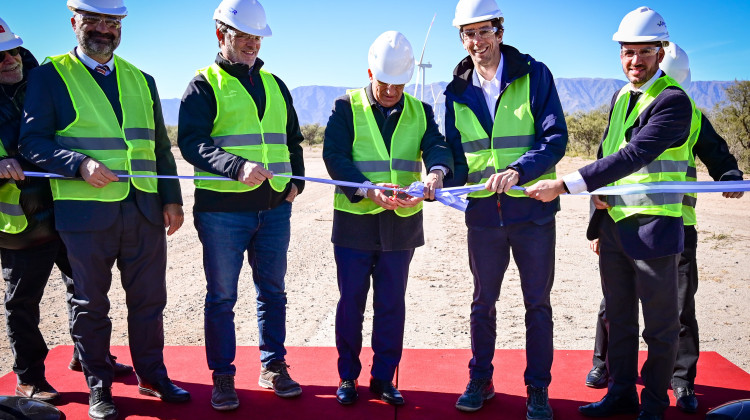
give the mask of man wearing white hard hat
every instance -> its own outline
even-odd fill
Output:
[[[696,260],[697,248],[696,211],[697,194],[689,193],[683,199],[684,249],[680,256],[678,282],[678,305],[680,325],[679,347],[672,377],[672,387],[678,409],[688,413],[696,413],[698,406],[698,401],[694,389],[699,353],[699,332],[695,309],[695,296],[698,286],[698,269]],[[712,178],[716,181],[728,181],[743,180],[743,175],[725,140],[717,134],[710,122],[693,103],[693,120],[691,124],[689,165],[687,179],[696,181],[695,157],[698,157],[706,166]],[[586,385],[595,388],[607,387],[608,377],[606,358],[608,347],[608,335],[605,310],[605,301],[603,298],[598,315],[592,368],[587,376]],[[665,49],[665,56],[659,66],[667,75],[673,77],[686,92],[691,82],[691,73],[687,54],[673,41]],[[727,198],[742,198],[743,192],[726,192],[722,195]],[[598,253],[598,239],[591,246]]]
[[[678,263],[684,247],[682,208],[683,194],[666,193],[662,194],[637,194],[591,197],[595,207],[586,236],[591,240],[599,238],[599,265],[609,324],[609,346],[607,360],[609,375],[608,391],[603,400],[578,408],[584,416],[603,417],[621,414],[637,414],[640,420],[661,419],[669,403],[668,390],[678,346],[680,328],[677,300]],[[665,181],[687,181],[692,106],[690,99],[677,82],[659,69],[669,37],[666,24],[661,15],[647,7],[641,7],[625,15],[612,40],[619,42],[621,65],[629,83],[613,95],[609,123],[599,149],[597,161],[556,181],[542,181],[527,189],[527,195],[545,202],[554,199],[564,192],[576,193],[595,190],[601,187]],[[640,372],[644,386],[639,403],[637,391],[639,326],[638,309],[640,300],[644,321],[643,337],[648,347],[648,357]]]
[[[0,19],[0,54],[4,55],[0,63],[0,88],[6,93],[0,100],[0,139],[2,143],[0,151],[0,176],[3,180],[0,189],[0,200],[4,205],[0,211],[0,251],[7,287],[5,303],[8,334],[15,358],[14,371],[18,377],[17,395],[48,401],[55,399],[57,394],[44,378],[44,362],[47,352],[47,348],[38,326],[38,306],[53,265],[57,266],[65,283],[69,320],[73,319],[71,300],[73,296],[73,283],[72,274],[65,247],[55,229],[53,206],[48,180],[24,176],[23,170],[40,171],[38,167],[32,165],[18,154],[18,138],[27,83],[28,73],[39,65],[31,53],[22,47],[22,40],[12,32],[6,23]],[[116,377],[132,373],[133,367],[116,362],[114,356],[110,355]],[[79,358],[74,346],[74,356],[69,366],[71,370],[81,370]]]
[[[203,261],[207,284],[204,317],[207,363],[213,374],[212,407],[217,410],[233,410],[239,406],[234,379],[237,370],[234,363],[236,351],[234,312],[243,262],[246,253],[255,286],[261,362],[259,385],[271,389],[280,397],[297,397],[302,391],[300,385],[290,377],[286,360],[286,303],[285,282],[292,202],[303,189],[305,182],[275,175],[304,175],[302,136],[290,92],[281,79],[267,71],[258,55],[263,39],[272,35],[263,6],[255,0],[223,0],[213,15],[220,51],[212,65],[199,70],[184,92],[179,115],[178,144],[185,159],[194,166],[196,175],[224,177],[238,181],[210,180],[195,180],[194,222],[203,248]]]
[[[409,267],[415,248],[424,245],[422,198],[375,189],[340,187],[335,190],[332,237],[340,296],[336,313],[336,341],[340,382],[336,395],[338,402],[344,405],[352,404],[358,399],[357,386],[362,366],[359,358],[362,346],[362,329],[367,298],[372,279],[374,310],[372,340],[373,357],[369,387],[370,391],[389,404],[402,406],[404,399],[392,382],[402,354],[405,317],[405,296]],[[369,49],[368,60],[369,84],[363,88],[351,90],[335,101],[325,132],[323,157],[331,179],[392,187],[407,187],[415,181],[420,181],[423,164],[427,171],[424,189],[424,198],[434,199],[435,189],[442,187],[443,177],[452,171],[453,159],[435,122],[432,108],[403,91],[413,74],[414,58],[411,45],[404,35],[395,31],[387,31],[378,36]]]
[[[558,200],[545,204],[528,198],[520,191],[510,189],[513,185],[529,185],[538,179],[555,179],[555,164],[564,156],[568,137],[563,111],[551,72],[544,64],[504,43],[503,15],[495,0],[460,0],[456,7],[453,24],[468,55],[455,67],[453,79],[446,89],[446,136],[456,160],[455,185],[485,184],[485,189],[470,194],[465,218],[470,263],[474,284],[471,320],[472,359],[469,364],[469,383],[455,406],[462,411],[477,411],[495,394],[492,363],[496,340],[496,305],[512,253],[519,272],[526,310],[526,348],[527,366],[523,376],[527,390],[527,419],[551,419],[553,415],[548,396],[553,356],[553,326],[550,293],[554,280],[556,228],[555,217],[560,208]]]
[[[181,191],[177,180],[156,180],[155,175],[176,175],[176,167],[163,121],[155,80],[113,53],[120,43],[122,20],[128,12],[122,0],[69,0],[67,4],[74,14],[70,23],[79,43],[71,52],[50,58],[30,75],[19,150],[26,159],[46,170],[67,177],[50,181],[54,203],[56,227],[67,249],[74,276],[72,331],[90,394],[89,418],[110,419],[119,416],[110,391],[114,374],[109,356],[111,325],[107,293],[111,286],[112,268],[117,263],[126,295],[130,350],[141,393],[158,397],[169,402],[189,401],[189,393],[170,382],[163,358],[163,310],[166,304],[166,235],[176,231],[183,222]],[[122,178],[117,175],[148,175],[143,178]]]

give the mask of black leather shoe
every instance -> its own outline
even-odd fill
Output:
[[[380,399],[392,405],[399,406],[405,403],[404,399],[399,391],[395,387],[392,382],[385,380],[379,380],[371,377],[369,389],[372,393],[379,395]]]
[[[601,367],[593,367],[587,375],[585,383],[587,387],[598,389],[606,388],[608,386],[608,382],[609,376],[605,365]]]
[[[694,387],[680,387],[674,388],[673,392],[676,399],[676,406],[682,411],[688,413],[696,413],[698,406],[698,401],[693,388]]]
[[[88,415],[90,419],[97,420],[115,420],[118,416],[118,412],[112,397],[111,388],[107,387],[105,388],[91,388],[90,390]]]
[[[645,411],[641,411],[637,418],[637,420],[663,420],[664,418],[663,414],[659,413],[659,414],[652,413]]]
[[[358,398],[357,388],[358,384],[356,380],[341,380],[338,388],[336,392],[336,398],[339,403],[343,405],[350,405],[356,402]]]
[[[149,395],[157,397],[166,402],[177,403],[186,402],[190,400],[190,396],[189,392],[175,385],[168,377],[164,377],[153,384],[146,383],[139,379],[139,393],[145,395]]]
[[[624,394],[614,395],[606,394],[601,400],[578,408],[579,412],[585,416],[590,417],[607,417],[622,414],[634,414],[639,412],[639,404],[637,392],[633,390]]]

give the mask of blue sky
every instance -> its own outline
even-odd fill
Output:
[[[611,38],[624,14],[645,4],[660,13],[666,21],[671,36],[690,56],[693,80],[750,80],[750,3],[746,0],[699,1],[689,0],[616,1],[550,0],[500,1],[499,5],[505,17],[505,41],[548,65],[555,77],[595,77],[624,79],[618,57],[618,48]],[[281,77],[291,89],[302,85],[361,86],[367,83],[367,52],[373,40],[385,30],[399,30],[407,36],[418,56],[433,14],[437,13],[424,58],[434,66],[427,73],[426,82],[449,81],[455,64],[465,56],[455,28],[451,26],[457,0],[381,0],[366,2],[359,0],[266,0],[262,1],[274,36],[264,39],[259,55],[266,63],[266,68]],[[180,97],[196,69],[209,65],[218,51],[212,17],[219,0],[125,0],[130,13],[123,23],[123,39],[117,53],[155,77],[162,98]],[[70,50],[76,43],[69,21],[71,15],[63,0],[40,0],[20,1],[2,0],[0,15],[39,59]]]

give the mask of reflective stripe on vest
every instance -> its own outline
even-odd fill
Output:
[[[608,133],[602,144],[603,157],[611,155],[627,145],[625,134],[629,128],[633,126],[642,112],[647,109],[657,96],[665,89],[670,86],[680,87],[678,83],[668,76],[664,76],[657,79],[651,87],[639,97],[631,113],[626,117],[629,99],[628,84],[620,91],[612,112]],[[655,215],[682,217],[682,209],[683,193],[666,193],[664,194],[637,194],[608,197],[608,201],[612,206],[608,212],[615,222],[636,214]],[[685,181],[689,164],[689,145],[687,140],[680,146],[668,149],[661,154],[652,162],[640,170],[608,185],[624,185],[640,183],[671,181]]]
[[[485,183],[492,174],[503,171],[531,148],[536,140],[536,135],[530,100],[530,83],[528,74],[511,83],[501,95],[498,104],[492,131],[492,138],[490,139],[475,114],[467,105],[454,102],[455,125],[461,136],[463,150],[469,167],[467,182],[469,185]],[[530,186],[539,180],[556,178],[555,168],[551,167],[541,176],[523,185]],[[468,197],[487,197],[495,193],[483,190],[471,193]],[[506,194],[515,197],[526,197],[522,191],[510,190]]]
[[[155,140],[155,127],[152,98],[146,79],[140,70],[116,55],[114,59],[123,121],[121,126],[107,97],[86,68],[72,53],[47,58],[54,66],[66,86],[76,114],[74,121],[64,129],[56,132],[55,141],[64,147],[79,152],[99,161],[116,174],[156,175]],[[121,178],[119,182],[113,182],[102,188],[95,188],[82,180],[50,180],[53,198],[58,200],[119,201],[127,197],[131,183],[139,190],[150,193],[157,193],[157,178]]]
[[[15,184],[14,179],[10,179],[0,187],[0,231],[10,234],[16,234],[24,231],[28,225],[28,223],[20,203],[20,191]],[[0,140],[0,160],[9,156]]]
[[[262,163],[265,168],[277,174],[292,174],[286,135],[287,106],[279,86],[272,74],[264,70],[259,70],[265,93],[265,107],[262,120],[260,120],[258,110],[254,100],[238,79],[230,75],[215,63],[198,71],[212,87],[217,103],[216,116],[211,134],[214,144],[227,152],[254,162]],[[247,192],[256,189],[259,185],[251,187],[238,181],[194,180],[196,188],[229,193]],[[278,192],[285,191],[289,178],[275,177],[269,181],[272,188]],[[211,176],[218,177],[219,175],[195,169],[195,176]]]
[[[350,98],[353,114],[354,136],[351,155],[355,165],[372,183],[392,183],[401,186],[409,186],[412,182],[421,180],[422,163],[421,158],[421,142],[426,130],[426,117],[422,103],[408,94],[404,93],[404,108],[392,136],[389,154],[374,116],[366,91],[362,89],[346,91]],[[352,203],[337,187],[334,199],[334,209],[355,214],[377,214],[385,210],[367,197],[356,203]],[[398,208],[394,211],[398,216],[406,217],[418,213],[422,208],[422,202],[412,208]]]
[[[686,176],[686,181],[697,181],[697,172],[693,148],[696,144],[702,127],[702,114],[691,98],[691,103],[693,110],[690,135],[688,139],[688,168]],[[687,226],[692,226],[697,224],[697,217],[695,208],[697,203],[697,193],[686,193],[683,198],[682,205],[683,224]]]

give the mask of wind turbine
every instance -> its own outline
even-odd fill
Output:
[[[427,63],[423,62],[427,41],[436,16],[436,12],[433,17],[432,21],[428,29],[427,36],[426,36],[422,52],[419,60],[416,64],[418,68],[417,80],[415,86],[414,96],[416,97],[420,84],[420,77],[421,79],[421,89],[419,98],[422,102],[424,100],[424,96],[425,76],[426,68],[432,68],[432,66],[429,62]]]

